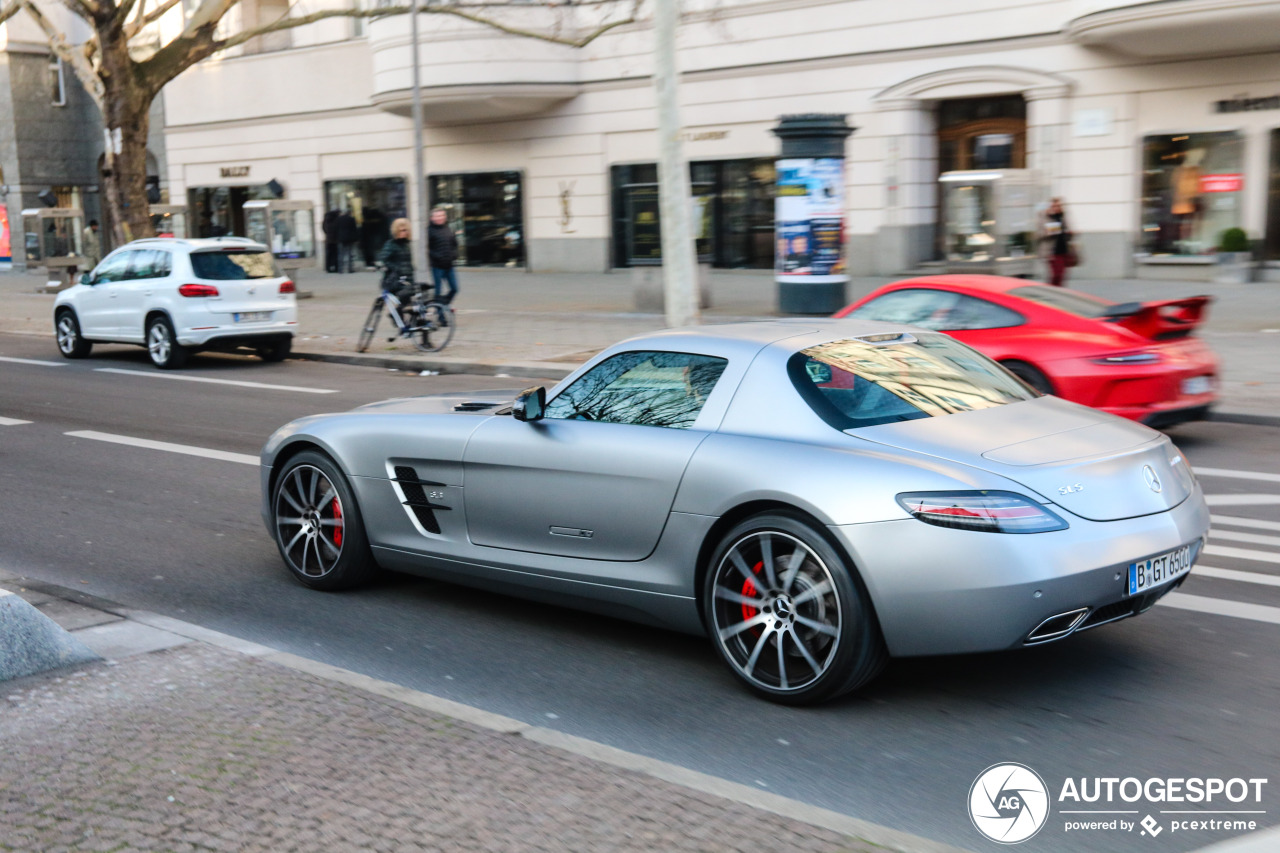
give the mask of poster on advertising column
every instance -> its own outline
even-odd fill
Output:
[[[777,193],[775,205],[776,275],[778,281],[824,283],[847,281],[843,252],[844,210],[843,158],[799,158],[778,160],[777,165]]]

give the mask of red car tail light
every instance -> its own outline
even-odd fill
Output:
[[[1068,525],[1062,518],[1029,499],[1011,492],[995,491],[959,491],[955,492],[919,492],[898,494],[897,501],[906,511],[919,520],[938,526],[970,530],[1003,533],[1036,533],[1066,529]]]
[[[1141,351],[1139,352],[1125,353],[1093,358],[1094,363],[1106,365],[1140,365],[1155,364],[1161,362],[1162,358],[1159,353],[1150,351]]]
[[[219,296],[219,292],[216,286],[205,284],[189,284],[180,285],[178,289],[180,295],[186,297],[215,297]]]
[[[295,283],[291,280],[286,280],[279,285],[279,294],[296,294],[296,288]]]

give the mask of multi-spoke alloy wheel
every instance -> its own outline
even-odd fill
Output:
[[[65,310],[58,315],[55,325],[57,344],[62,355],[67,358],[84,358],[91,352],[92,344],[81,336],[78,322],[74,314],[69,310]]]
[[[158,367],[165,369],[174,369],[182,367],[186,363],[189,352],[186,348],[178,344],[171,323],[164,317],[155,317],[147,323],[146,342],[151,361]]]
[[[785,514],[757,516],[740,524],[725,537],[712,560],[704,593],[704,605],[715,644],[730,667],[752,690],[774,700],[794,704],[817,702],[856,688],[874,676],[884,662],[883,644],[862,585],[833,547],[807,523]]]
[[[320,454],[308,451],[292,458],[276,480],[272,506],[275,539],[286,564],[297,578],[308,586],[320,589],[338,589],[357,585],[371,577],[374,567],[360,516],[348,484],[330,460]]]

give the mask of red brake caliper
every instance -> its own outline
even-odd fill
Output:
[[[757,590],[756,585],[749,579],[744,579],[743,585],[741,591],[742,595],[751,598],[755,597]],[[746,604],[741,605],[742,611],[742,617],[744,621],[750,620],[759,612],[758,609]],[[752,567],[752,571],[755,575],[759,575],[763,568],[763,562],[761,561]],[[754,636],[759,637],[762,632],[758,626],[748,629]]]
[[[341,505],[336,497],[332,500],[332,508],[334,519],[337,523],[334,528],[333,535],[334,546],[341,547],[343,536],[343,529]]]

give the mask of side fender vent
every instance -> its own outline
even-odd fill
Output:
[[[420,479],[415,469],[408,466],[395,466],[395,480],[405,498],[403,502],[424,530],[433,534],[440,534],[441,530],[434,511],[450,511],[450,507],[430,502],[423,486],[441,487],[445,484]]]

